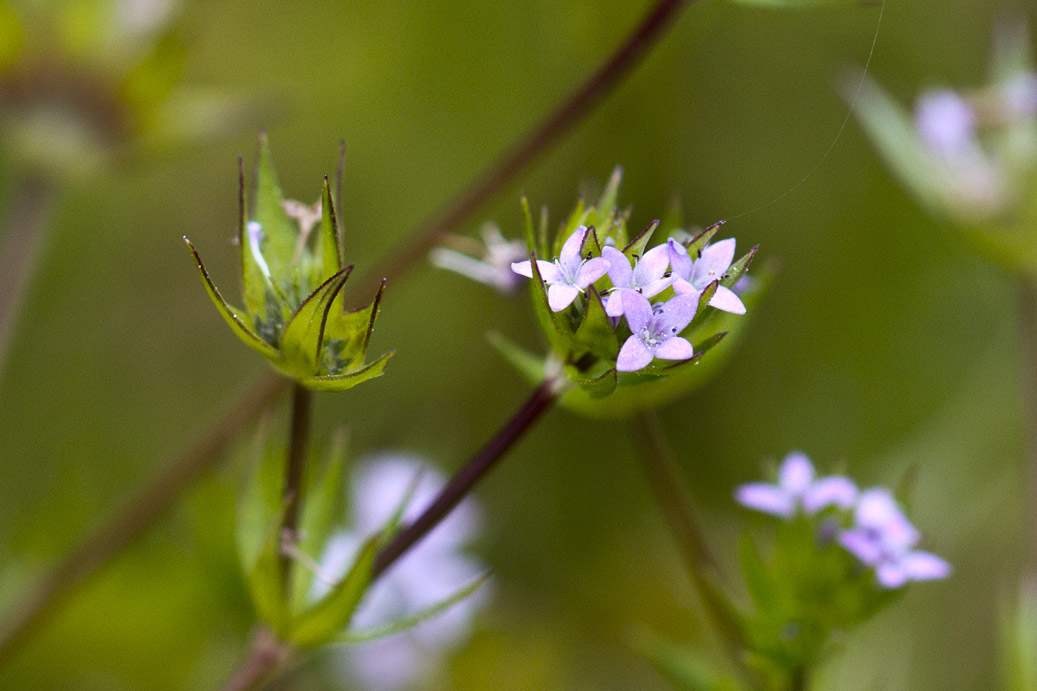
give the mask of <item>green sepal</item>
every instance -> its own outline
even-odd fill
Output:
[[[366,355],[386,284],[383,279],[372,302],[365,307],[351,311],[336,311],[339,307],[339,298],[334,304],[325,328],[325,349],[323,357],[322,370],[329,375],[346,374],[354,367],[362,366]]]
[[[329,278],[307,297],[295,312],[285,327],[282,337],[281,349],[281,359],[278,364],[278,368],[287,375],[299,379],[317,375],[321,372],[322,357],[325,340],[325,328],[332,304],[348,278],[353,267],[349,266]]]
[[[246,572],[246,579],[251,597],[259,620],[265,623],[281,635],[285,631],[288,618],[288,611],[284,596],[284,587],[282,579],[281,558],[281,530],[284,511],[285,506],[273,518],[262,534],[264,537],[261,548],[251,569]]]
[[[720,285],[732,289],[737,283],[747,272],[759,249],[759,245],[754,245],[749,252],[731,265],[720,281]]]
[[[493,331],[486,334],[487,341],[517,370],[532,384],[540,384],[544,379],[544,374],[546,369],[544,359],[525,350],[511,341],[501,333]]]
[[[572,367],[567,367],[566,371],[569,380],[575,384],[588,396],[593,399],[601,399],[609,396],[617,389],[617,372],[614,367],[597,376],[587,376]]]
[[[334,524],[340,515],[343,502],[343,479],[348,439],[345,430],[339,430],[334,436],[328,449],[324,455],[318,472],[311,473],[312,477],[305,478],[305,498],[300,519],[296,549],[302,554],[314,556],[319,555],[324,547]],[[293,610],[298,610],[310,591],[314,575],[310,569],[295,567],[291,581]],[[318,464],[309,462],[308,467],[313,468]]]
[[[533,222],[527,197],[523,196],[521,200],[521,204],[523,212],[523,224],[525,240],[529,251],[541,256],[548,256],[547,228],[546,209],[542,211],[539,227],[535,228]]]
[[[768,572],[768,568],[751,536],[743,533],[739,541],[739,558],[741,569],[749,594],[758,610],[763,611],[772,611],[776,608],[777,596]]]
[[[587,291],[587,306],[582,320],[575,334],[576,345],[583,351],[587,351],[604,360],[615,360],[619,351],[618,338],[609,318],[606,313],[600,296],[596,289],[590,287]]]
[[[313,606],[292,619],[286,641],[301,648],[315,648],[335,639],[348,624],[370,583],[374,561],[381,543],[381,535],[376,535],[366,541],[349,572],[337,583],[325,597]]]
[[[576,230],[580,225],[586,225],[587,210],[586,210],[584,201],[581,197],[563,227],[556,233],[551,249],[551,257],[558,257],[565,242]]]
[[[261,268],[254,254],[247,230],[248,216],[248,203],[245,183],[243,159],[238,158],[239,176],[238,205],[239,206],[238,245],[240,254],[242,275],[242,292],[246,309],[253,320],[272,325],[271,336],[275,333],[279,333],[290,312],[268,277]]]
[[[306,293],[305,287],[299,284],[299,263],[295,261],[299,239],[298,226],[288,215],[283,206],[284,196],[277,179],[266,134],[262,133],[259,138],[259,151],[256,173],[256,193],[251,218],[261,225],[263,238],[259,248],[270,270],[270,275],[275,287],[285,296],[290,305],[296,304],[301,292]]]
[[[250,328],[245,319],[239,316],[239,312],[225,301],[208,274],[197,251],[189,239],[185,235],[183,238],[194,259],[197,268],[210,298],[234,333],[247,345],[266,357],[275,361],[279,356],[278,351],[265,341]]]
[[[644,254],[647,245],[655,231],[660,225],[659,221],[655,220],[632,240],[624,246],[622,252],[629,258],[635,260]]]
[[[563,313],[555,312],[550,308],[547,295],[547,287],[540,273],[536,253],[531,253],[530,257],[533,279],[530,285],[535,313],[542,329],[553,349],[562,353],[567,353],[577,348],[575,335],[568,319]]]
[[[318,391],[332,392],[345,391],[365,381],[381,376],[384,372],[389,359],[394,355],[395,351],[391,350],[373,362],[359,369],[342,374],[317,376],[309,377],[297,380],[300,384],[311,390]]]
[[[697,260],[701,252],[709,243],[726,221],[720,220],[711,225],[691,239],[685,246],[689,254],[693,260]]]
[[[438,615],[471,596],[490,578],[489,572],[481,575],[448,597],[412,615],[398,619],[376,628],[365,631],[349,631],[337,637],[334,642],[344,644],[355,644],[380,639],[412,628]]]
[[[344,268],[339,240],[338,222],[329,183],[328,176],[325,175],[322,194],[321,220],[320,229],[320,263],[322,270],[322,276],[331,276]]]

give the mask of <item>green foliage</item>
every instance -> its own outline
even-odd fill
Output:
[[[345,311],[341,293],[354,267],[343,265],[337,219],[328,181],[325,175],[318,220],[316,210],[285,199],[274,170],[266,135],[260,137],[255,198],[249,220],[243,177],[239,180],[240,200],[239,238],[245,310],[234,308],[223,298],[206,271],[194,246],[185,238],[209,296],[236,335],[267,358],[278,371],[312,390],[341,391],[383,374],[392,350],[369,364],[364,362],[385,284],[384,280],[369,306],[353,311]],[[319,228],[316,241],[311,237],[314,224]]]

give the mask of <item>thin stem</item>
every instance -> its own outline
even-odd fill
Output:
[[[72,593],[103,566],[137,539],[172,506],[176,499],[212,466],[223,450],[243,428],[253,421],[284,388],[287,382],[282,377],[266,377],[233,403],[214,422],[202,436],[163,466],[161,471],[132,496],[125,505],[63,557],[24,594],[8,612],[0,630],[0,663],[9,659],[44,621],[56,612]]]
[[[299,517],[301,513],[302,496],[301,491],[309,440],[309,434],[312,404],[312,392],[296,382],[293,388],[291,422],[288,455],[285,471],[283,494],[285,505],[285,514],[282,522],[281,541],[294,545],[297,538]],[[290,575],[292,560],[288,552],[282,549],[280,560],[282,579],[286,595],[290,592]]]
[[[0,230],[0,372],[3,366],[31,280],[43,246],[47,229],[57,198],[57,188],[40,177],[28,176],[15,180],[10,204]]]
[[[493,468],[509,449],[539,418],[557,400],[556,385],[554,381],[546,381],[538,386],[522,406],[478,452],[458,471],[442,489],[434,500],[417,519],[402,530],[395,537],[377,556],[373,568],[373,579],[378,577],[445,518],[468,494],[479,480]]]
[[[224,691],[255,691],[262,688],[291,658],[291,651],[287,647],[280,643],[272,633],[266,629],[260,629],[254,637],[249,656],[238,668],[232,677],[223,687]]]
[[[1024,534],[1026,538],[1024,569],[1027,574],[1037,574],[1037,278],[1027,275],[1020,277],[1019,294],[1019,309],[1021,348],[1020,363],[1024,417],[1023,421],[1026,438],[1026,454],[1024,472],[1026,497],[1026,518]]]
[[[718,565],[705,542],[686,484],[657,414],[649,409],[638,414],[634,421],[634,429],[641,453],[637,454],[647,481],[680,552],[689,575],[696,579],[704,570],[719,571]]]
[[[655,4],[611,55],[561,102],[501,156],[478,175],[474,181],[443,207],[424,221],[372,271],[363,276],[361,296],[375,289],[382,277],[398,275],[408,270],[418,263],[446,232],[456,227],[489,200],[580,121],[627,76],[656,43],[676,18],[680,10],[694,0],[661,0]]]

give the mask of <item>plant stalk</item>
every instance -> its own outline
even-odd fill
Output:
[[[270,680],[292,659],[292,652],[283,644],[279,642],[274,634],[266,629],[260,629],[254,637],[249,656],[238,668],[232,677],[223,687],[224,691],[255,691],[262,688]]]
[[[16,179],[0,235],[0,369],[1,373],[36,266],[41,254],[48,227],[58,195],[57,186],[38,176],[30,175]]]
[[[312,392],[296,382],[293,387],[289,445],[283,490],[285,511],[281,531],[281,542],[294,545],[297,540],[299,518],[301,514],[302,496],[302,486],[308,450],[312,402]],[[290,578],[292,559],[286,550],[281,550],[280,559],[282,581],[286,598],[290,592]]]
[[[372,580],[377,578],[444,519],[470,492],[477,482],[495,466],[510,448],[557,400],[556,383],[550,379],[539,385],[520,408],[476,454],[454,475],[420,516],[398,533],[395,537],[377,556],[374,562]]]

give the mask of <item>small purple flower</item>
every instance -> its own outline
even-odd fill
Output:
[[[551,310],[557,312],[563,310],[571,304],[578,294],[606,274],[610,266],[609,261],[601,257],[585,260],[580,254],[589,229],[581,224],[564,243],[559,258],[552,262],[537,259],[537,265],[540,275],[548,286],[548,300]],[[512,271],[528,278],[533,278],[531,260],[511,264]]]
[[[526,256],[525,244],[520,241],[506,240],[497,227],[490,225],[483,228],[482,233],[483,243],[465,238],[453,238],[452,243],[459,245],[464,244],[471,254],[481,255],[479,259],[457,249],[438,247],[429,252],[429,260],[434,265],[457,273],[494,288],[505,294],[513,292],[521,282],[521,278],[511,269],[511,265]]]
[[[944,156],[950,156],[978,145],[975,140],[976,116],[974,109],[966,100],[952,90],[942,90],[924,94],[917,102],[915,114],[915,123],[919,136],[930,149]]]
[[[693,348],[690,342],[679,335],[695,316],[698,300],[694,295],[679,295],[664,303],[653,305],[642,294],[628,289],[622,293],[623,310],[632,334],[626,341],[619,352],[616,369],[621,372],[632,372],[647,367],[655,357],[671,360],[685,360],[693,357]]]
[[[708,246],[701,251],[698,260],[693,260],[688,253],[686,248],[671,237],[667,242],[674,279],[673,286],[675,291],[680,294],[690,294],[698,297],[712,283],[722,278],[728,270],[734,258],[736,242],[733,237]],[[744,314],[746,309],[740,298],[731,290],[723,286],[719,286],[708,304],[717,309],[737,314]]]
[[[807,456],[797,451],[787,455],[780,468],[778,484],[753,483],[740,486],[736,492],[736,500],[746,507],[784,518],[792,518],[800,508],[809,516],[832,505],[844,510],[851,508],[856,500],[858,491],[854,483],[846,476],[830,476],[815,480],[815,469]]]
[[[619,317],[623,315],[623,304],[622,295],[627,292],[635,292],[650,298],[661,292],[671,285],[673,278],[663,276],[669,266],[669,257],[667,245],[659,245],[644,254],[632,269],[626,256],[616,248],[607,246],[603,248],[602,255],[610,264],[608,275],[613,287],[605,306],[606,314],[611,317]]]
[[[861,493],[854,515],[855,527],[840,533],[839,543],[866,565],[875,568],[878,581],[883,587],[891,589],[899,588],[910,581],[920,581],[947,578],[951,572],[951,566],[943,559],[928,552],[913,549],[922,536],[901,511],[891,493],[883,488],[872,488]]]

